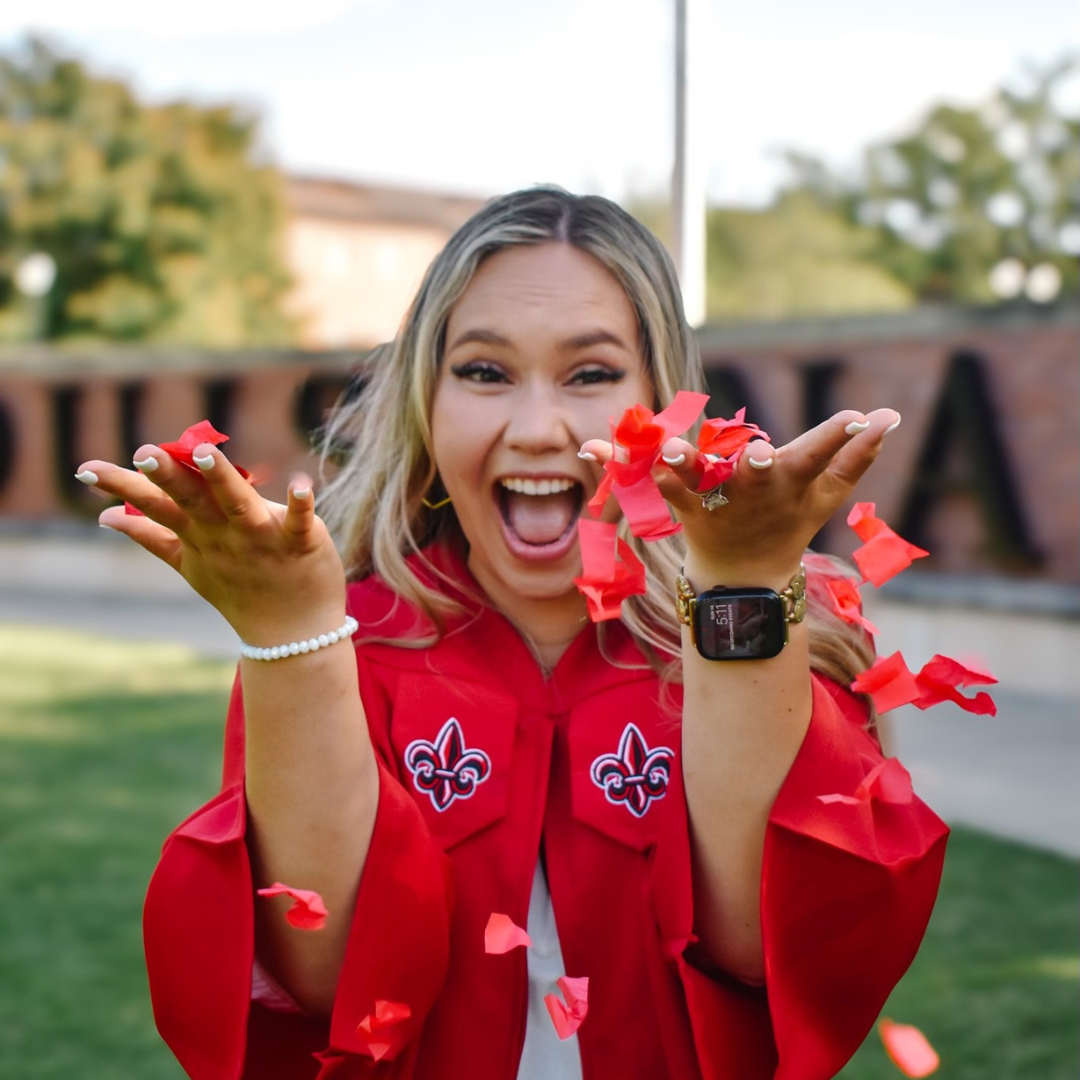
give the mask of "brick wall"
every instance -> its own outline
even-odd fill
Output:
[[[879,514],[896,527],[917,519],[931,554],[917,569],[1074,585],[1080,580],[1080,307],[1051,310],[921,311],[899,316],[704,327],[699,339],[720,412],[748,404],[751,416],[782,443],[834,409],[893,407],[905,418],[858,489],[860,499],[877,502]],[[262,491],[279,499],[291,469],[315,467],[306,436],[358,360],[356,353],[160,353],[121,351],[81,355],[32,350],[0,356],[0,515],[7,523],[94,517],[102,502],[71,478],[77,464],[93,456],[125,462],[140,443],[172,439],[187,425],[205,417],[232,436],[228,452],[243,465],[267,465],[274,474]],[[848,555],[857,541],[837,515],[818,545]],[[970,413],[972,387],[986,394],[988,411]],[[944,450],[930,469],[919,467],[939,442]],[[934,436],[930,428],[945,400],[945,426]],[[963,369],[950,394],[946,384]]]
[[[934,311],[877,319],[822,320],[764,326],[706,328],[701,336],[703,358],[714,385],[725,387],[734,400],[740,388],[777,443],[792,438],[811,421],[838,409],[895,408],[904,421],[887,439],[883,453],[859,486],[859,498],[876,502],[879,514],[896,527],[904,522],[920,473],[919,465],[936,441],[942,448],[937,490],[931,489],[923,514],[924,545],[932,555],[919,563],[919,569],[974,573],[1004,573],[1018,577],[1067,582],[1080,581],[1080,311],[1074,308],[1042,313],[1034,310]],[[1027,537],[1028,555],[995,541],[995,513],[1017,516],[1011,535]],[[828,527],[828,548],[846,555],[859,542],[840,520]],[[973,380],[988,393],[989,416],[965,414]],[[930,426],[945,397],[947,425],[935,434]],[[958,364],[966,373],[949,393],[945,383]],[[1004,468],[986,458],[995,441],[1004,455]],[[963,428],[977,421],[984,437],[972,440]],[[921,489],[930,488],[923,469]]]

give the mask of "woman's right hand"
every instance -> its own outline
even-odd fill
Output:
[[[158,446],[144,444],[134,455],[137,472],[93,459],[80,466],[78,477],[99,491],[132,504],[146,516],[128,514],[122,506],[109,507],[99,517],[100,523],[123,533],[180,573],[190,585],[222,614],[245,643],[267,646],[320,634],[344,621],[346,574],[324,523],[315,514],[311,479],[300,474],[290,481],[286,505],[264,499],[216,447],[203,443],[193,451],[199,473],[180,464]]]
[[[354,650],[341,645],[277,662],[241,661],[244,774],[243,795],[247,808],[246,842],[255,889],[283,881],[319,892],[331,914],[320,934],[301,934],[261,900],[256,908],[256,955],[307,1013],[330,1016],[380,796],[378,770],[366,723]],[[315,515],[309,478],[293,477],[285,505],[265,500],[216,447],[201,443],[193,452],[199,473],[177,462],[158,446],[144,445],[135,453],[136,472],[102,461],[87,461],[79,470],[94,489],[131,503],[147,516],[129,515],[121,505],[101,513],[100,522],[127,535],[177,571],[225,617],[244,642],[262,647],[311,638],[343,625],[345,617],[345,572],[324,523]]]

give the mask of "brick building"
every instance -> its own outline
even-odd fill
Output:
[[[895,581],[898,589],[964,588],[983,596],[990,580],[999,588],[1018,586],[1041,610],[1080,613],[1080,304],[1063,303],[1053,308],[940,309],[886,316],[707,326],[699,334],[716,410],[726,415],[742,405],[780,444],[838,408],[895,407],[905,418],[858,489],[899,532],[933,552]],[[278,477],[264,488],[269,497],[280,498],[282,480],[293,467],[313,467],[308,435],[364,356],[359,350],[231,353],[161,352],[133,349],[81,354],[27,348],[0,359],[0,519],[8,528],[95,516],[102,502],[72,478],[78,462],[94,456],[123,462],[142,441],[165,441],[204,416],[233,437],[228,450],[240,463],[269,465]],[[842,521],[833,519],[818,546],[847,555],[857,542]]]
[[[297,283],[285,307],[301,322],[301,345],[307,349],[369,348],[393,337],[429,263],[454,231],[484,203],[482,199],[292,175],[286,179],[286,198],[290,212],[286,232],[286,258]]]

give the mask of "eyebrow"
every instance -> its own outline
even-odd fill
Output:
[[[558,347],[562,351],[576,351],[602,344],[609,344],[630,352],[629,347],[617,335],[605,330],[599,329],[576,335],[561,342]],[[457,337],[447,350],[448,353],[468,343],[489,344],[509,348],[512,344],[510,340],[492,330],[478,328],[465,331]]]

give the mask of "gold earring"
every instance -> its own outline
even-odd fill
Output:
[[[452,499],[448,496],[436,503],[432,503],[425,497],[421,498],[422,505],[431,510],[437,510],[451,503]]]

